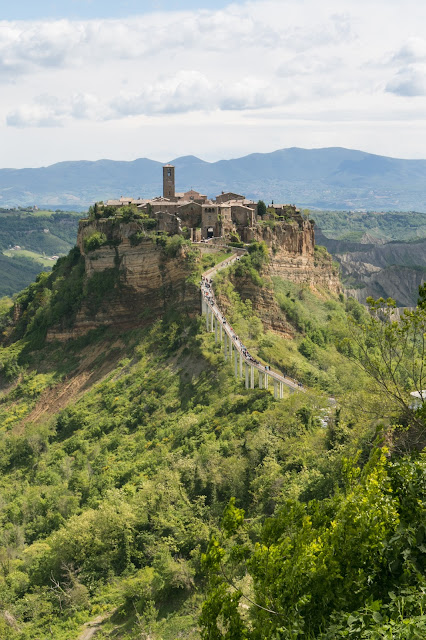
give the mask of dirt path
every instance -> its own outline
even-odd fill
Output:
[[[99,615],[88,622],[84,624],[84,629],[80,635],[78,636],[77,640],[91,640],[95,635],[99,631],[102,624],[111,614],[111,611],[103,614]]]

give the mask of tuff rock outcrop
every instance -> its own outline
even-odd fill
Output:
[[[48,339],[64,340],[82,335],[101,326],[111,326],[124,329],[130,329],[150,322],[172,308],[192,314],[200,313],[200,299],[198,287],[189,281],[195,255],[200,252],[196,247],[184,244],[171,251],[168,239],[145,233],[140,222],[111,218],[80,221],[77,243],[85,262],[86,288],[88,292],[74,322],[72,330],[49,329]],[[238,278],[238,289],[243,297],[252,299],[255,311],[259,314],[267,327],[290,337],[292,333],[292,328],[273,296],[271,279],[276,276],[298,283],[303,283],[315,289],[326,289],[335,293],[341,292],[338,273],[333,266],[329,255],[315,250],[314,223],[298,216],[287,222],[279,222],[275,226],[261,225],[246,227],[241,235],[245,243],[253,240],[264,241],[270,250],[270,258],[262,273],[267,285],[263,288],[254,286],[250,279]],[[96,235],[99,246],[93,246],[93,239]]]
[[[101,326],[112,326],[123,329],[129,329],[144,325],[161,316],[170,308],[194,314],[200,311],[200,297],[198,288],[187,281],[191,271],[191,254],[195,250],[185,245],[177,248],[176,255],[167,255],[165,248],[152,237],[142,235],[140,225],[136,222],[119,222],[115,219],[97,220],[80,220],[77,243],[85,262],[85,274],[86,282],[92,282],[91,293],[86,297],[70,331],[62,331],[57,328],[49,331],[48,339],[64,340],[82,335]],[[106,238],[106,242],[94,250],[87,250],[87,240],[97,232]],[[98,287],[103,295],[96,295]]]

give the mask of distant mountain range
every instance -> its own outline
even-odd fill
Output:
[[[426,211],[426,160],[408,160],[391,158],[343,148],[306,149],[291,148],[263,154],[257,153],[240,158],[209,163],[193,156],[180,157],[171,161],[176,167],[176,187],[179,192],[192,187],[212,197],[224,190],[234,191],[255,199],[296,204],[302,207],[322,209],[350,209],[417,211]],[[62,162],[47,167],[28,169],[0,169],[0,206],[48,205],[52,207],[84,208],[94,202],[123,195],[149,197],[160,194],[162,189],[162,163],[143,158],[128,162],[108,160]]]

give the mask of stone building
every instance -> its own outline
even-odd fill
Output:
[[[175,177],[175,166],[166,163],[163,167],[163,194],[150,199],[123,197],[117,200],[108,200],[104,205],[117,208],[127,205],[133,205],[150,217],[158,220],[158,230],[170,233],[180,233],[185,230],[191,239],[200,238],[207,241],[212,238],[231,237],[243,237],[247,236],[246,229],[254,227],[258,221],[257,210],[257,203],[240,194],[232,192],[223,192],[214,199],[208,199],[206,195],[192,189],[185,192],[176,192]],[[297,209],[291,205],[272,205],[268,208],[269,214],[277,218],[287,218],[300,215]]]

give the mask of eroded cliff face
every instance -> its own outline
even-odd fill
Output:
[[[274,228],[260,225],[252,228],[247,228],[242,235],[247,242],[251,240],[264,241],[270,250],[268,263],[263,267],[262,276],[265,283],[265,287],[257,287],[249,277],[243,278],[233,277],[233,284],[244,300],[248,298],[252,300],[254,310],[262,320],[265,328],[281,334],[286,337],[294,336],[294,330],[275,299],[274,294],[273,278],[278,277],[299,284],[305,284],[320,295],[325,295],[329,292],[336,295],[342,292],[338,269],[333,266],[331,256],[325,252],[315,248],[315,237],[313,221],[303,219],[301,215],[299,218],[287,223],[277,223]]]
[[[49,331],[48,339],[64,340],[83,335],[90,330],[103,326],[112,326],[122,329],[127,329],[143,326],[172,308],[194,314],[200,312],[200,297],[198,288],[186,281],[191,272],[190,257],[186,246],[178,247],[175,255],[168,255],[164,247],[149,236],[144,237],[140,234],[141,228],[137,222],[119,222],[113,219],[92,221],[86,220],[80,221],[77,244],[85,261],[85,299],[71,330],[63,331],[58,327]],[[87,242],[95,234],[101,234],[107,238],[107,242],[95,250],[88,250]]]
[[[259,225],[251,228],[247,228],[243,234],[246,242],[253,240],[264,241],[270,250],[270,257],[269,264],[264,272],[271,277],[276,276],[297,283],[305,283],[314,288],[324,288],[333,293],[340,293],[342,289],[338,272],[333,266],[331,257],[315,250],[315,242],[314,221],[306,220],[301,216],[297,216],[290,222],[277,223],[274,228]]]

